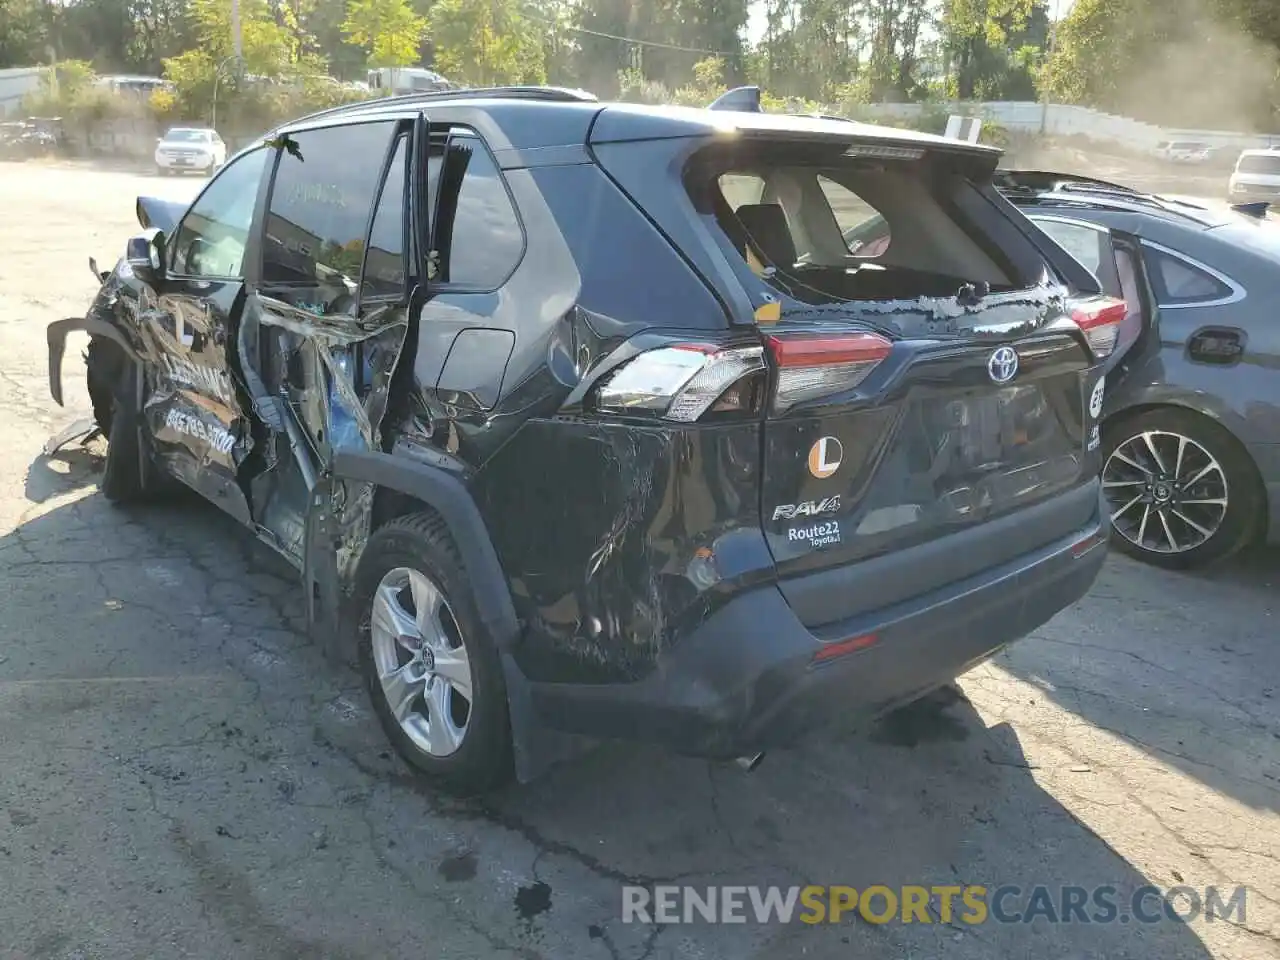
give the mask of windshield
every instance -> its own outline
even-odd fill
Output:
[[[209,139],[209,132],[203,130],[175,129],[168,132],[163,139],[167,142],[207,142]]]
[[[1280,154],[1273,156],[1247,156],[1240,159],[1237,170],[1241,173],[1280,176]]]

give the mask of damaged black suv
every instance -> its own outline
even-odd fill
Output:
[[[585,737],[649,740],[703,758],[748,758],[839,721],[877,714],[925,695],[1045,621],[1087,592],[1105,557],[1096,427],[1104,390],[1100,369],[1125,308],[992,188],[997,152],[966,143],[831,119],[601,103],[571,90],[508,88],[381,99],[327,111],[288,125],[234,157],[189,207],[140,197],[141,226],[86,315],[49,327],[51,390],[61,403],[60,369],[68,330],[88,331],[88,393],[109,447],[101,489],[111,501],[144,501],[176,477],[236,518],[301,571],[312,632],[338,652],[360,660],[379,719],[405,759],[440,783],[472,791],[533,774]]]

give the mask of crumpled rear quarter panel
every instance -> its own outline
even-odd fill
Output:
[[[735,589],[768,574],[772,563],[759,526],[759,423],[703,427],[629,425],[560,419],[530,422],[498,452],[477,477],[476,492],[525,630],[515,657],[529,679],[565,683],[619,682],[637,679],[652,671],[661,654]]]

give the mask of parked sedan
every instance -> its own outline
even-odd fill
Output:
[[[1130,305],[1116,349],[1108,361],[1102,432],[1104,489],[1111,515],[1114,545],[1134,556],[1165,567],[1190,567],[1222,559],[1257,538],[1280,539],[1280,328],[1274,313],[1280,298],[1280,224],[1266,217],[1266,205],[1215,207],[1144,194],[1110,183],[1048,173],[1002,172],[1000,191],[1096,276],[1106,291]]]

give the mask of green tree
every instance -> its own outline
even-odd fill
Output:
[[[426,26],[426,19],[414,13],[407,0],[352,0],[347,9],[347,14],[341,29],[347,41],[366,50],[369,65],[376,67],[408,66],[418,61],[419,45]]]
[[[1044,0],[944,0],[940,21],[944,49],[951,62],[953,81],[948,93],[962,99],[1036,99],[1034,74],[1048,37],[1048,11]]]
[[[605,96],[614,93],[620,71],[674,88],[694,81],[694,65],[710,56],[722,59],[726,78],[730,86],[745,77],[746,53],[741,36],[748,19],[747,0],[584,0],[577,7],[575,25],[579,32],[582,83]]]
[[[1045,79],[1055,99],[1088,105],[1169,126],[1227,129],[1268,128],[1276,121],[1276,106],[1280,101],[1280,19],[1273,4],[1252,0],[1079,0],[1060,27],[1055,55],[1045,71]]]
[[[451,79],[477,86],[546,82],[546,66],[540,28],[525,17],[518,0],[441,0],[432,8],[428,21],[436,52],[435,62],[440,71]]]
[[[39,0],[0,0],[0,68],[32,65],[48,61],[45,47],[52,42],[51,26],[44,3]]]
[[[268,0],[239,0],[239,14],[245,70],[249,73],[274,76],[290,72],[303,53],[294,30],[290,28],[287,14],[277,19],[278,9],[273,9]],[[217,63],[235,54],[231,15],[231,4],[225,0],[191,0],[191,13],[199,46],[188,53],[204,52]]]

